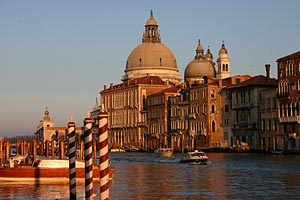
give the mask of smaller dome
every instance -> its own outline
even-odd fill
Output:
[[[205,55],[206,58],[210,61],[214,60],[213,59],[213,56],[211,52],[210,51],[209,46],[207,52]]]
[[[205,77],[216,77],[216,72],[213,64],[209,58],[213,59],[212,58],[212,53],[211,55],[209,48],[206,55],[203,55],[204,50],[200,43],[200,39],[198,42],[198,46],[197,46],[195,58],[188,64],[185,70],[184,78],[186,83],[190,84],[198,82],[198,83],[202,81]]]
[[[152,17],[153,18],[148,19],[146,23],[146,25],[157,25],[157,24],[156,20]]]
[[[197,55],[199,53],[203,53],[204,52],[204,48],[202,46],[200,42],[200,40],[199,38],[198,45],[196,51]]]
[[[219,54],[227,54],[228,53],[226,48],[225,47],[224,41],[223,41],[221,49],[219,50]]]
[[[199,58],[201,59],[196,59],[190,62],[187,66],[185,70],[185,79],[190,78],[198,78],[196,77],[203,78],[204,76],[209,77],[215,77],[215,70],[212,64],[208,60],[204,58]]]
[[[158,25],[155,19],[154,20],[152,9],[150,12],[150,18],[147,20],[146,25],[147,26],[148,25],[152,25],[157,26]]]
[[[45,113],[44,111],[45,116],[48,116],[49,114],[48,107],[46,107]]]

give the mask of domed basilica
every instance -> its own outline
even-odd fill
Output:
[[[176,59],[171,50],[167,46],[162,43],[158,28],[158,25],[155,19],[154,19],[152,11],[151,12],[150,17],[146,23],[145,30],[143,34],[142,43],[137,46],[130,54],[127,60],[125,74],[122,78],[123,81],[131,80],[131,79],[144,77],[147,76],[158,76],[164,81],[168,81],[172,82],[176,84],[180,83],[181,79],[180,75],[178,73],[178,69]]]

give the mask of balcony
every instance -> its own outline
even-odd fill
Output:
[[[231,127],[233,129],[253,129],[253,125],[252,127],[251,124],[245,123],[239,123],[237,124],[232,124]]]
[[[300,124],[300,116],[287,116],[285,117],[279,117],[279,122],[282,123],[295,123],[295,122],[299,124]]]

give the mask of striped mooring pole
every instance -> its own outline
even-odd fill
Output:
[[[70,200],[76,200],[76,162],[75,164],[76,159],[75,142],[75,124],[72,119],[72,116],[71,119],[69,123],[68,124],[68,141],[69,159],[69,186],[70,196]]]
[[[108,173],[109,169],[108,150],[108,114],[104,110],[102,105],[102,108],[98,116],[99,124],[99,138],[100,158],[100,199],[103,200],[108,200],[109,198],[109,180]]]
[[[87,113],[87,115],[85,119],[84,120],[84,145],[85,165],[85,198],[86,200],[90,200],[93,196],[93,169],[92,150],[92,118],[90,117],[90,113]]]

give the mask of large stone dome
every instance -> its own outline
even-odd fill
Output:
[[[130,79],[139,78],[147,76],[159,76],[162,80],[171,82],[176,83],[180,83],[181,79],[178,73],[178,69],[176,59],[174,55],[170,49],[165,45],[161,41],[156,21],[153,17],[152,11],[149,19],[148,19],[145,27],[145,31],[143,35],[142,43],[137,46],[130,54],[127,60],[126,65],[125,74],[122,78],[123,81],[130,80]]]
[[[196,55],[194,59],[186,66],[184,77],[185,77],[185,81],[187,84],[200,83],[204,80],[204,77],[216,77],[216,72],[213,63],[203,54],[204,52],[199,40],[199,42],[198,46],[196,50]]]

